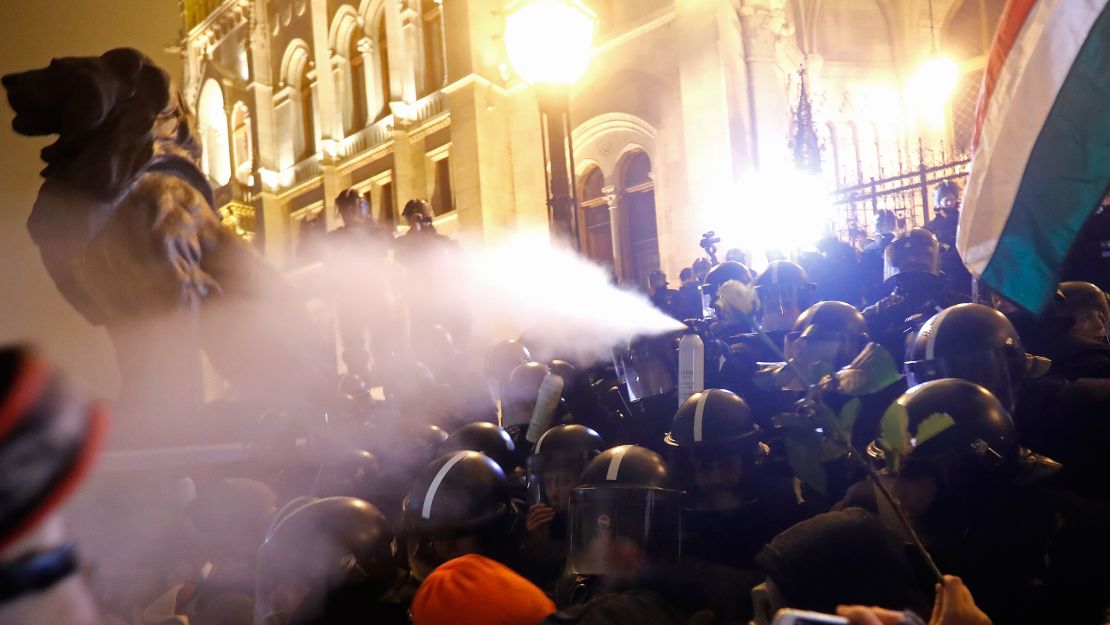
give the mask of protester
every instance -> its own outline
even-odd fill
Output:
[[[413,625],[534,625],[555,611],[555,605],[541,590],[502,564],[479,555],[466,555],[446,562],[435,569],[424,581],[414,597],[411,610]]]

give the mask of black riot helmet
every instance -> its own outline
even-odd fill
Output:
[[[441,452],[445,453],[468,450],[482,453],[496,462],[505,473],[511,473],[514,468],[514,460],[515,446],[507,431],[495,424],[484,422],[478,422],[465,425],[451,434],[442,445]]]
[[[370,452],[362,450],[343,450],[328,456],[322,463],[312,488],[312,496],[321,498],[332,497],[353,497],[370,502],[375,502],[378,483],[381,477],[381,469],[377,458]]]
[[[583,471],[590,461],[606,447],[602,437],[595,431],[582,425],[558,425],[550,429],[540,437],[527,461],[527,475],[529,504],[544,503],[558,510],[565,509],[571,491],[576,486]]]
[[[966,303],[950,307],[933,316],[920,328],[907,351],[905,370],[910,387],[929,381],[944,378],[959,378],[973,382],[986,388],[1009,410],[1013,410],[1018,387],[1029,369],[1028,358],[1015,328],[1001,312],[983,305]]]
[[[930,275],[935,277],[940,275],[940,265],[941,245],[935,234],[923,228],[913,228],[897,236],[884,250],[884,280],[888,281],[899,276],[908,275]]]
[[[812,294],[817,286],[810,281],[806,272],[799,264],[786,260],[776,260],[769,263],[767,267],[755,280],[756,290],[760,298],[763,328],[768,331],[789,330],[801,312],[812,304]]]
[[[466,554],[452,552],[449,544],[462,536],[476,538],[478,550],[488,555],[497,550],[498,538],[503,543],[514,514],[508,483],[503,471],[493,460],[476,451],[458,451],[438,457],[418,475],[404,501],[402,513],[412,573],[421,580],[437,566],[449,559]]]
[[[753,283],[753,275],[748,267],[736,261],[726,261],[719,264],[709,271],[702,286],[703,297],[708,297],[708,301],[712,304],[716,299],[716,294],[721,285],[733,279],[749,285]]]
[[[685,491],[687,508],[701,510],[720,510],[737,508],[745,502],[742,491],[744,480],[750,478],[761,457],[766,454],[766,447],[760,443],[760,429],[753,419],[751,410],[744,400],[730,391],[721,389],[708,389],[693,395],[685,401],[674,416],[670,432],[665,435],[664,442],[671,447],[671,464],[677,471]]]
[[[486,355],[484,373],[499,399],[503,387],[507,387],[512,372],[520,364],[531,361],[532,357],[526,346],[519,341],[510,339],[498,342],[491,347]]]
[[[895,401],[907,411],[911,448],[902,468],[903,474],[910,475],[921,473],[948,479],[960,479],[970,466],[980,467],[989,471],[1013,465],[1019,458],[1020,447],[1017,443],[1013,421],[1001,403],[984,387],[962,379],[950,378],[930,381],[910,389]],[[948,415],[954,423],[948,428],[920,443],[919,428],[924,421],[937,414]]]
[[[399,578],[392,547],[393,537],[389,522],[373,505],[352,497],[331,497],[304,504],[292,511],[276,525],[259,550],[255,599],[255,622],[279,625],[298,622],[313,622],[335,607],[337,601],[354,602],[348,607],[355,610],[379,599]]]
[[[858,310],[845,302],[835,301],[821,301],[810,307],[800,315],[785,339],[785,355],[804,371],[817,375],[837,370],[849,364],[862,350],[869,340],[866,321]]]
[[[759,429],[752,417],[751,409],[744,400],[734,393],[723,389],[708,389],[691,395],[680,407],[674,417],[670,431],[665,435],[665,443],[673,447],[705,448],[741,442],[745,445],[756,446]]]
[[[1074,281],[1069,281],[1058,284],[1057,298],[1052,307],[1053,314],[1062,319],[1068,320],[1069,327],[1083,314],[1090,311],[1096,312],[1102,316],[1103,332],[1110,327],[1110,306],[1107,301],[1107,296],[1098,286],[1090,282]]]
[[[530,421],[535,404],[543,381],[549,371],[547,365],[533,361],[519,364],[512,371],[509,378],[507,387],[503,390],[502,405],[502,426],[514,426],[527,425]]]
[[[608,450],[594,458],[587,466],[580,479],[580,486],[572,492],[570,504],[571,532],[568,571],[580,575],[600,575],[621,578],[633,578],[648,568],[665,566],[678,560],[681,552],[682,493],[675,489],[673,477],[662,457],[647,448],[631,445],[622,445]]]

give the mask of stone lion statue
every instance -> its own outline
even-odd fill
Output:
[[[58,290],[91,324],[105,326],[116,348],[122,383],[120,409],[142,423],[160,420],[160,440],[168,430],[194,428],[187,420],[203,399],[200,358],[201,348],[218,373],[241,399],[283,404],[311,403],[323,361],[302,338],[309,322],[302,302],[252,246],[221,225],[211,186],[197,164],[201,155],[191,114],[166,73],[135,49],[119,48],[97,57],[55,58],[47,67],[2,77],[14,113],[13,130],[27,136],[58,135],[56,140],[41,151],[44,178],[27,227]]]

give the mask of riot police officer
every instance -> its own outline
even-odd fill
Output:
[[[753,284],[753,278],[751,272],[746,266],[734,261],[726,261],[719,264],[709,271],[701,288],[704,302],[707,308],[713,308],[719,320],[713,331],[716,335],[721,337],[750,331],[746,321],[729,320],[724,318],[717,301],[717,293],[720,287],[726,282],[735,280],[747,285]]]
[[[510,339],[501,341],[493,345],[488,351],[485,358],[484,372],[490,388],[491,395],[500,402],[504,402],[503,395],[509,386],[511,374],[518,365],[533,360],[532,355],[524,344],[516,340]]]
[[[522,363],[512,370],[503,400],[501,425],[506,429],[516,445],[527,447],[528,443],[525,438],[543,381],[549,372],[548,365],[534,361]]]
[[[946,377],[957,377],[980,384],[997,396],[1012,413],[1020,440],[1025,446],[1063,462],[1066,486],[1086,495],[1109,498],[1110,488],[1103,477],[1101,456],[1110,439],[1110,425],[1102,416],[1110,407],[1110,380],[1088,379],[1069,381],[1050,375],[1043,375],[1049,364],[1047,360],[1026,354],[1020,338],[1006,317],[993,309],[975,304],[961,304],[942,311],[923,325],[907,355],[907,378],[911,385]]]
[[[967,303],[950,307],[929,318],[914,336],[906,353],[905,370],[910,387],[929,381],[944,378],[960,378],[974,382],[986,388],[1011,412],[1015,409],[1018,388],[1034,363],[1026,354],[1020,338],[1010,322],[1002,313],[986,306]]]
[[[1087,504],[1051,487],[1057,464],[1021,448],[1013,423],[1002,404],[985,388],[962,379],[938,379],[913,387],[896,401],[907,416],[909,450],[898,468],[888,466],[886,479],[942,572],[962,577],[974,591],[978,605],[999,622],[1015,623],[1072,622],[1098,622],[1107,600],[1110,584],[1103,564],[1110,553],[1103,528],[1108,520],[1105,507]],[[889,519],[891,511],[884,498],[876,495],[870,508]],[[887,525],[896,530],[901,526],[891,520]]]
[[[350,188],[340,193],[334,201],[344,224],[327,234],[327,261],[337,312],[338,325],[342,349],[341,357],[348,371],[370,380],[370,353],[366,348],[367,335],[373,350],[374,362],[387,362],[395,349],[389,333],[391,313],[385,296],[385,275],[384,266],[387,253],[392,244],[392,235],[377,226],[373,220],[369,198]]]
[[[633,445],[623,445],[604,451],[587,465],[570,497],[570,534],[567,576],[560,580],[555,603],[561,607],[583,603],[621,583],[627,583],[655,569],[664,568],[678,562],[681,554],[682,494],[662,457],[648,449]]]
[[[872,339],[884,347],[898,360],[905,351],[907,339],[928,317],[947,307],[967,300],[949,292],[940,272],[941,245],[933,233],[916,227],[899,235],[884,251],[884,283],[890,294],[863,310]]]
[[[1110,378],[1110,346],[1107,336],[1110,325],[1110,310],[1105,293],[1097,286],[1088,282],[1069,281],[1058,284],[1058,298],[1052,306],[1049,323],[1055,326],[1045,342],[1046,356],[1053,360],[1050,374],[1070,380],[1085,378]]]
[[[685,493],[683,554],[705,561],[745,569],[753,568],[755,555],[773,536],[802,519],[803,514],[797,503],[790,479],[765,470],[769,450],[746,402],[729,390],[709,389],[691,396],[677,411],[665,441],[670,448],[671,466],[675,468]]]
[[[350,497],[330,497],[302,505],[278,523],[259,550],[257,587],[255,595],[255,623],[267,625],[324,623],[351,624],[371,621],[397,625],[406,622],[407,604],[395,595],[401,576],[392,549],[393,534],[385,517],[369,503]]]
[[[404,532],[411,575],[420,581],[439,565],[451,559],[471,553],[477,553],[514,567],[520,544],[520,511],[511,499],[508,483],[502,470],[491,458],[474,451],[458,451],[438,457],[422,471],[411,487],[403,505]]]
[[[956,238],[959,216],[961,190],[958,184],[951,180],[944,180],[938,184],[934,193],[934,211],[936,216],[925,225],[925,229],[935,234],[938,240],[943,246],[941,257],[941,268],[944,274],[944,279],[949,289],[959,294],[969,295],[971,290],[971,277],[963,263],[956,248]]]
[[[793,326],[799,315],[813,303],[813,292],[816,287],[810,280],[804,269],[796,263],[786,260],[774,260],[767,267],[755,280],[756,290],[760,299],[760,323],[763,330],[769,333],[779,333],[780,337]]]
[[[495,461],[506,475],[513,475],[517,465],[516,447],[508,432],[495,424],[483,422],[478,422],[465,425],[449,435],[441,449],[441,453],[446,453],[466,450],[480,452]]]
[[[550,429],[540,438],[527,462],[528,511],[526,521],[527,536],[522,544],[527,577],[542,588],[550,588],[563,571],[567,553],[568,509],[571,492],[578,484],[579,477],[590,461],[606,447],[600,435],[591,429],[581,425],[559,425]]]

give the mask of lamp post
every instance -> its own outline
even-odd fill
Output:
[[[549,224],[555,238],[578,247],[576,197],[572,180],[574,169],[569,112],[569,89],[583,74],[589,62],[597,19],[595,14],[577,0],[523,0],[510,7],[506,19],[504,39],[510,63],[520,77],[536,87],[543,129],[546,135],[545,168],[550,167],[550,180],[545,176]]]

